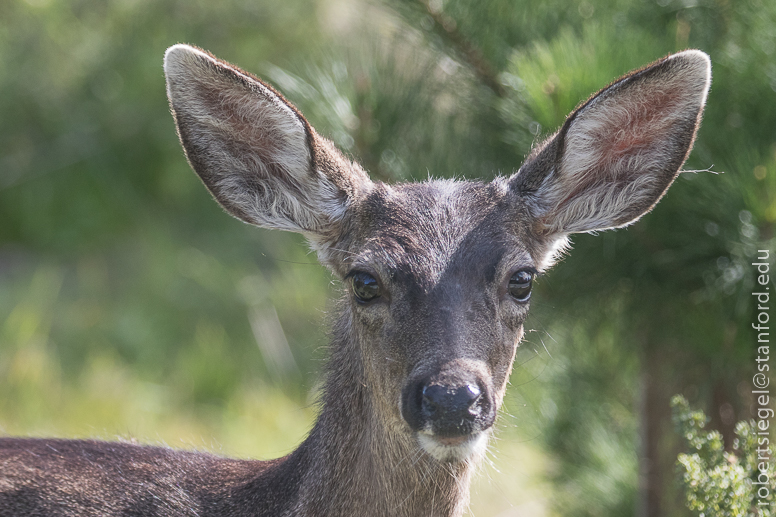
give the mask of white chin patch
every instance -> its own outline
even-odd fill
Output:
[[[469,436],[458,438],[441,438],[433,435],[427,432],[421,431],[417,435],[421,448],[436,459],[443,462],[458,462],[467,460],[471,458],[478,458],[484,456],[487,445],[488,437],[486,432],[479,432]]]

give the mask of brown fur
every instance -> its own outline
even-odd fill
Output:
[[[192,47],[179,45],[169,49],[165,62],[171,106],[189,162],[218,201],[231,214],[252,224],[304,233],[321,259],[346,285],[334,329],[318,421],[304,443],[289,456],[268,462],[230,460],[211,455],[120,443],[85,441],[0,439],[0,516],[72,515],[149,516],[460,516],[468,501],[469,480],[485,444],[504,393],[528,309],[528,301],[510,294],[509,281],[518,272],[541,272],[550,266],[571,232],[599,230],[629,224],[651,209],[675,178],[693,143],[709,83],[709,59],[695,50],[667,58],[610,85],[578,108],[555,136],[537,148],[516,175],[489,183],[440,181],[392,186],[373,182],[311,127],[298,110],[272,88],[237,68]],[[456,404],[429,399],[433,393],[476,393],[466,401],[466,425],[441,424],[430,412],[458,411]],[[376,279],[380,296],[369,301],[358,301],[349,282],[362,273]]]

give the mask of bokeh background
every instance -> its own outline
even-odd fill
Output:
[[[492,452],[474,487],[471,514],[486,516],[687,516],[674,476],[680,442],[670,423],[669,397],[679,392],[708,413],[731,447],[734,422],[752,417],[751,375],[755,370],[756,339],[752,333],[755,250],[776,251],[776,2],[769,0],[383,0],[5,0],[0,3],[0,435],[119,438],[260,459],[283,455],[300,443],[315,417],[315,398],[325,353],[329,302],[341,289],[298,236],[251,228],[223,214],[185,163],[167,106],[161,62],[165,48],[180,41],[195,44],[271,81],[304,111],[313,125],[366,167],[375,180],[392,181],[445,177],[488,178],[517,169],[534,142],[555,130],[578,103],[620,75],[674,51],[697,47],[712,55],[714,78],[703,125],[687,168],[655,211],[627,230],[574,237],[575,249],[538,287]]]

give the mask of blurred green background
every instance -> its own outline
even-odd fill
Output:
[[[490,457],[474,485],[471,514],[508,516],[686,516],[673,472],[680,442],[671,429],[669,398],[678,392],[706,411],[731,447],[734,421],[750,418],[756,339],[751,331],[756,250],[776,255],[776,2],[769,0],[608,0],[604,1],[426,0],[221,0],[6,0],[0,3],[0,434],[133,439],[244,457],[272,458],[287,453],[301,441],[315,417],[315,396],[326,351],[327,310],[340,289],[298,236],[250,228],[223,214],[186,164],[167,105],[161,61],[165,49],[176,42],[192,43],[271,81],[304,111],[313,125],[366,167],[375,179],[394,181],[450,176],[485,179],[517,169],[534,142],[555,130],[575,105],[622,74],[679,49],[700,48],[712,56],[714,78],[703,125],[687,169],[654,212],[626,230],[574,237],[574,252],[540,282]]]

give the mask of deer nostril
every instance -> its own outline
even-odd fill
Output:
[[[421,408],[423,412],[431,416],[435,414],[442,403],[444,394],[441,386],[424,386],[422,389],[422,403]]]
[[[465,403],[470,407],[480,398],[481,392],[480,388],[475,385],[468,384],[461,391],[461,395]]]

